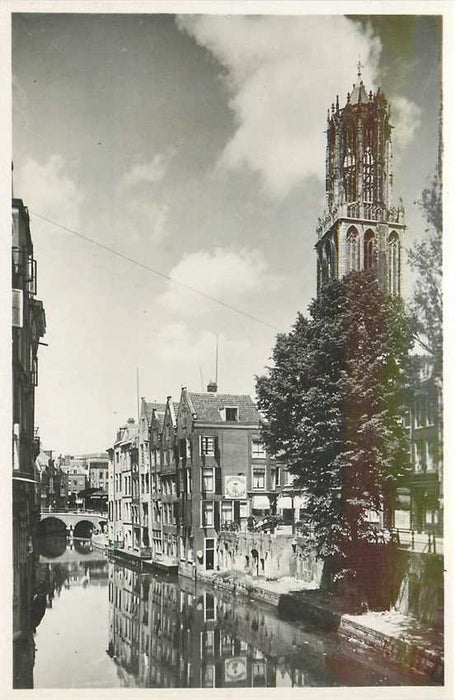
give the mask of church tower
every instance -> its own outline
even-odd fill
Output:
[[[361,65],[359,61],[358,68],[358,81],[347,95],[345,107],[340,107],[338,95],[327,116],[326,185],[326,209],[318,224],[316,249],[318,290],[323,282],[330,278],[341,278],[352,270],[376,269],[382,289],[393,295],[399,295],[401,290],[402,240],[405,230],[403,206],[392,206],[392,148],[390,116],[390,106],[380,89],[375,93],[367,91],[361,78]]]

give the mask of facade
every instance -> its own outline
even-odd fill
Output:
[[[398,490],[394,524],[396,528],[412,529],[418,533],[430,533],[441,537],[443,533],[443,484],[442,387],[440,379],[435,375],[431,359],[425,355],[416,358],[417,369],[408,404],[409,408],[405,420],[409,430],[409,456],[412,472]]]
[[[56,462],[52,456],[52,451],[47,452],[40,452],[37,458],[37,462],[40,474],[39,478],[40,506],[41,512],[50,511],[63,511],[67,509],[68,505],[68,476]]]
[[[137,439],[138,428],[137,424],[133,418],[129,418],[125,424],[119,428],[113,448],[108,449],[109,459],[109,520],[108,535],[113,547],[128,551],[134,552],[133,529],[133,519],[137,520],[133,510],[132,486],[133,474],[137,472],[137,457],[134,453],[137,449]],[[135,495],[134,504],[137,507],[137,499]]]
[[[183,387],[178,405],[169,396],[165,404],[148,403],[142,398],[139,427],[131,420],[119,429],[115,444],[109,451],[109,541],[112,548],[125,554],[149,560],[167,570],[177,570],[184,575],[193,577],[196,571],[214,571],[217,567],[217,537],[221,531],[246,530],[252,515],[257,519],[278,510],[280,490],[280,469],[265,451],[260,435],[259,414],[252,399],[246,395],[220,394],[212,383],[206,393],[193,393]]]
[[[163,555],[163,536],[162,525],[161,480],[162,446],[162,439],[164,418],[166,410],[166,404],[155,404],[150,418],[149,435],[150,490],[149,523],[149,536],[152,554],[152,559],[161,559]]]
[[[392,206],[392,126],[390,122],[390,106],[380,89],[374,94],[366,90],[362,80],[359,63],[358,81],[347,95],[346,104],[341,108],[338,95],[327,116],[326,184],[326,209],[319,221],[317,229],[317,278],[318,290],[324,281],[330,278],[340,278],[352,271],[373,269],[377,272],[382,288],[392,294],[400,295],[402,262],[401,255],[405,227],[403,206]]]
[[[37,287],[37,268],[33,250],[28,211],[21,199],[12,199],[12,374],[13,381],[12,426],[13,549],[13,631],[14,653],[14,687],[27,687],[28,667],[33,656],[33,642],[31,620],[31,605],[34,592],[34,531],[39,519],[39,508],[38,473],[35,462],[41,448],[35,422],[35,389],[38,383],[38,348],[40,340],[45,335],[46,323],[45,314],[42,302],[36,299]]]
[[[88,478],[89,488],[100,489],[100,492],[107,496],[108,488],[108,474],[109,458],[107,453],[101,453],[99,454],[86,456],[88,472]]]
[[[221,394],[216,391],[216,385],[209,385],[207,393],[195,393],[182,389],[177,418],[177,433],[179,461],[177,479],[180,507],[178,512],[179,526],[179,572],[193,577],[195,571],[216,571],[217,561],[216,543],[218,534],[221,530],[246,529],[250,514],[259,517],[274,511],[276,499],[276,467],[265,451],[260,434],[260,416],[254,403],[248,395]]]
[[[68,498],[68,507],[73,508],[77,507],[79,508],[83,507],[84,503],[83,498],[80,494],[87,488],[88,480],[88,470],[86,460],[81,458],[66,457],[60,466],[67,476]]]

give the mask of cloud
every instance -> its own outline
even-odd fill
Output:
[[[166,227],[170,210],[170,206],[165,202],[154,201],[138,197],[134,197],[129,199],[127,203],[128,217],[129,225],[133,224],[130,238],[143,245],[148,241],[154,246],[163,241],[167,234],[167,229]],[[142,250],[143,255],[147,248]]]
[[[403,96],[390,96],[391,112],[391,121],[394,126],[392,138],[395,153],[399,155],[403,152],[413,139],[416,131],[420,127],[422,110],[415,103]]]
[[[359,55],[364,65],[363,79],[368,88],[376,86],[381,45],[379,39],[359,24],[342,16],[308,16],[300,17],[266,16],[221,16],[186,15],[177,17],[178,26],[214,55],[224,69],[223,77],[230,95],[230,105],[235,115],[237,129],[223,150],[218,166],[230,170],[246,166],[258,174],[267,193],[282,199],[294,188],[302,184],[306,178],[313,176],[323,179],[325,165],[323,155],[325,148],[324,121],[328,108],[339,91],[341,104],[356,78]]]
[[[122,186],[128,189],[144,184],[152,184],[161,181],[164,177],[168,169],[169,163],[173,156],[172,152],[166,153],[157,153],[149,163],[139,163],[132,166],[124,175],[121,182]]]
[[[185,286],[169,282],[167,290],[160,296],[159,300],[165,307],[174,312],[183,312],[187,314],[199,315],[205,313],[212,305],[201,296],[192,294],[188,287],[198,290],[207,295],[224,301],[233,304],[246,294],[275,285],[277,281],[276,277],[265,278],[268,266],[261,253],[244,249],[237,251],[224,248],[217,248],[212,252],[200,251],[186,255],[180,261],[170,272],[170,276],[173,281]]]
[[[56,221],[70,228],[78,229],[80,222],[80,211],[84,198],[83,194],[69,174],[67,164],[59,154],[52,154],[46,163],[42,164],[31,158],[27,159],[22,167],[14,172],[14,185],[15,195],[23,199],[26,204],[31,210]]]
[[[199,388],[201,379],[199,369],[203,371],[205,383],[214,378],[215,372],[215,360],[216,336],[210,331],[192,332],[184,322],[177,322],[162,326],[154,336],[153,345],[157,359],[162,363],[169,365],[174,365],[180,381],[183,384]],[[251,344],[247,339],[236,340],[228,338],[224,334],[220,334],[218,340],[220,360],[225,370],[229,367],[243,367],[245,359],[251,352]]]

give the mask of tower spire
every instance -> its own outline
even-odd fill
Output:
[[[357,68],[358,70],[357,75],[360,81],[361,78],[363,66],[360,60],[360,56],[358,61]]]

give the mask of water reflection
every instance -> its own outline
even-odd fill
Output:
[[[203,584],[185,579],[141,574],[118,563],[109,563],[109,636],[108,653],[117,665],[122,685],[145,687],[293,687],[310,686],[402,684],[405,678],[391,675],[384,667],[383,659],[378,663],[364,652],[357,658],[337,635],[314,633],[280,619],[273,609],[254,604],[242,597],[233,598],[231,594],[217,591]]]
[[[39,602],[35,608],[36,636],[35,687],[154,687],[158,688],[213,687],[345,686],[419,684],[419,680],[402,670],[387,668],[381,656],[365,649],[354,649],[336,634],[318,633],[280,619],[274,609],[212,588],[200,582],[154,573],[143,574],[118,562],[110,561],[89,542],[67,543],[62,553],[61,544],[47,542],[42,545],[38,575]]]

